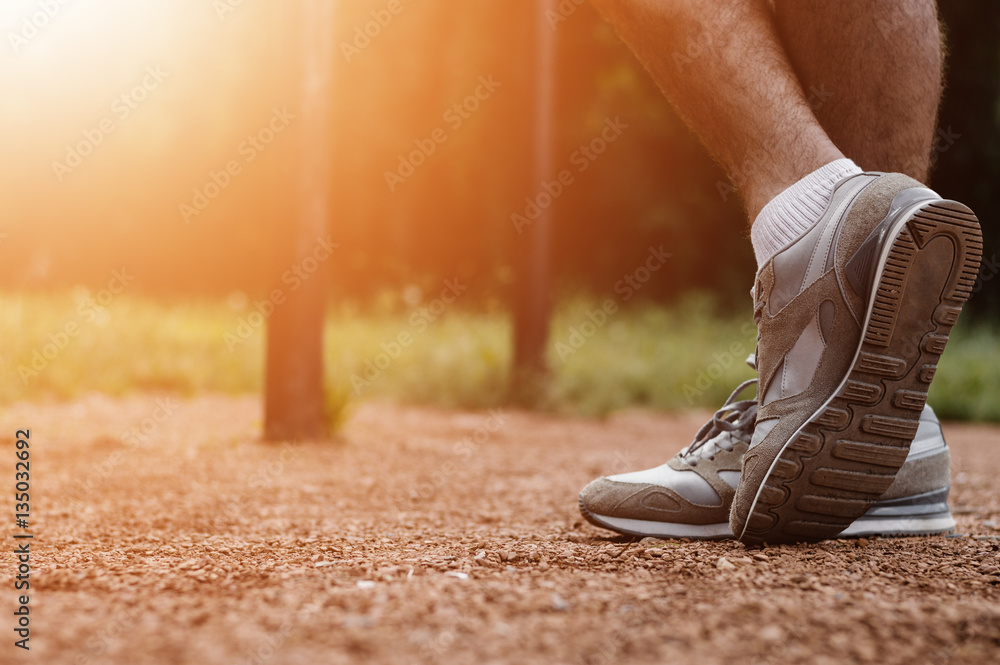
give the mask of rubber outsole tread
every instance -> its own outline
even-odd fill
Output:
[[[848,441],[842,441],[835,442],[832,452],[834,456],[841,459],[855,461],[870,465],[897,468],[905,461],[908,451],[906,447],[886,446],[862,442]]]

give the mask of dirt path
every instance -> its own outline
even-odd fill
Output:
[[[594,476],[659,464],[688,440],[707,413],[665,416],[628,412],[600,422],[514,412],[470,413],[369,403],[354,414],[339,443],[274,446],[257,442],[261,415],[256,398],[205,397],[187,401],[146,396],[121,399],[93,396],[69,404],[7,406],[0,414],[0,430],[9,442],[17,428],[32,428],[33,546],[30,653],[12,647],[14,559],[2,558],[0,663],[120,664],[171,663],[699,663],[996,663],[1000,654],[1000,427],[946,426],[953,453],[953,502],[962,537],[828,541],[817,545],[748,550],[735,543],[630,543],[583,523],[576,509],[576,492]],[[5,450],[2,514],[12,516],[13,445]]]

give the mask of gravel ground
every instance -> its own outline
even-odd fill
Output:
[[[653,466],[683,446],[708,414],[656,415],[630,411],[599,422],[519,412],[464,412],[369,403],[356,410],[337,442],[273,445],[259,442],[261,412],[258,399],[211,396],[188,400],[150,396],[116,399],[95,395],[70,403],[13,405],[0,412],[1,431],[32,428],[31,652],[14,648],[11,630],[17,593],[5,580],[0,600],[7,623],[0,663],[121,664],[172,663],[699,663],[1000,663],[1000,427],[946,425],[946,436],[953,449],[953,505],[961,533],[955,537],[827,541],[816,544],[751,550],[732,542],[640,541],[618,538],[582,522],[576,507],[577,490],[598,475]],[[3,580],[14,579],[14,558],[7,553],[0,564]],[[8,445],[7,480],[13,486],[13,445]],[[15,512],[11,492],[4,491],[3,515]]]

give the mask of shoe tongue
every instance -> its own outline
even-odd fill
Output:
[[[706,459],[720,452],[725,451],[732,446],[732,440],[729,431],[724,431],[709,440],[691,452],[686,453],[682,456],[685,460],[696,459]],[[723,446],[718,444],[727,444],[728,448]]]
[[[721,408],[715,412],[711,420],[705,423],[696,435],[694,441],[678,455],[681,459],[694,461],[710,457],[721,451],[731,451],[736,441],[748,441],[751,435],[757,408],[756,402],[751,400],[740,400],[736,399],[746,388],[757,383],[756,378],[744,382],[736,388]],[[748,359],[748,364],[755,357],[751,355]],[[709,437],[714,432],[713,436]]]

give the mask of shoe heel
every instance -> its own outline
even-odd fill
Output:
[[[947,333],[957,320],[962,307],[971,295],[977,278],[982,255],[982,237],[978,219],[970,209],[955,201],[942,200],[924,206],[915,213],[892,243],[875,295],[869,324],[865,332],[864,342],[873,346],[885,348],[889,345],[900,309],[904,304],[903,300],[909,268],[917,254],[931,241],[944,236],[954,243],[956,256],[960,258],[960,266],[949,273],[940,304],[934,314],[934,321],[944,327],[943,334],[937,335],[932,343],[936,354],[940,355],[948,338]]]

